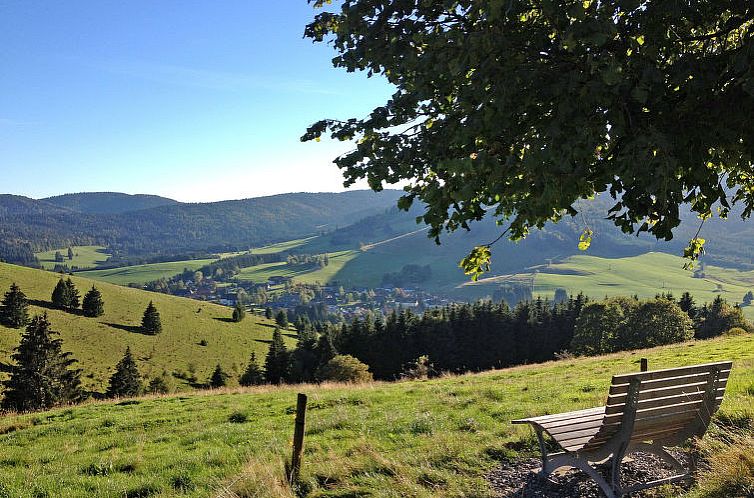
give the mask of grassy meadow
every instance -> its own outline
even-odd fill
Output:
[[[154,263],[109,269],[93,270],[82,272],[77,272],[78,275],[95,280],[107,282],[118,285],[128,285],[132,283],[143,285],[151,281],[157,280],[161,278],[170,278],[182,272],[187,268],[194,271],[217,260],[213,259],[198,259],[196,260],[190,260],[170,262]]]
[[[82,269],[89,268],[95,268],[101,264],[105,263],[110,256],[106,251],[106,248],[102,246],[72,246],[74,256],[72,260],[68,260],[67,255],[67,248],[35,253],[41,264],[45,269],[52,270],[56,264],[64,264],[70,267],[75,266]],[[64,261],[60,263],[55,262],[55,254],[58,250],[64,257]]]
[[[54,329],[61,333],[65,350],[71,351],[84,371],[82,381],[87,389],[103,390],[117,362],[122,356],[127,346],[131,347],[142,374],[152,377],[165,372],[194,373],[200,383],[206,381],[217,362],[235,378],[244,368],[252,350],[261,358],[266,354],[274,325],[262,317],[248,315],[241,323],[230,322],[231,308],[208,303],[99,282],[77,276],[71,277],[82,295],[94,284],[101,292],[105,305],[105,314],[97,318],[91,318],[50,308],[50,296],[59,276],[46,271],[0,263],[0,293],[6,292],[12,282],[16,282],[32,302],[31,313],[47,312]],[[156,336],[142,335],[138,329],[144,309],[151,299],[161,314],[163,332]],[[22,330],[0,327],[0,362],[8,361],[14,347],[18,344]],[[292,346],[295,342],[292,335],[287,339]],[[207,342],[206,347],[199,344],[203,340]]]
[[[754,271],[742,271],[711,266],[705,266],[705,278],[693,278],[693,272],[683,269],[684,260],[680,257],[664,253],[650,252],[639,256],[620,258],[603,258],[585,255],[572,256],[561,262],[535,268],[533,294],[552,298],[556,288],[565,288],[570,294],[581,292],[596,299],[608,296],[637,294],[641,298],[649,298],[663,292],[672,292],[677,298],[685,291],[690,292],[698,304],[712,301],[718,294],[731,303],[740,303],[745,293],[754,289]],[[528,278],[532,273],[517,274],[481,279],[476,283],[465,284],[471,287],[489,288],[490,292],[501,283],[524,276]],[[748,306],[743,308],[748,318],[754,319],[754,307]]]
[[[754,342],[751,336],[737,336],[591,358],[572,359],[482,373],[420,381],[369,384],[358,386],[329,385],[208,391],[179,395],[94,403],[40,413],[5,416],[0,423],[0,496],[27,497],[174,497],[294,497],[283,483],[283,462],[289,456],[297,391],[310,395],[301,494],[311,497],[493,497],[483,476],[503,459],[536,456],[536,440],[529,428],[509,424],[513,418],[597,406],[604,402],[611,375],[639,370],[639,357],[648,357],[651,369],[730,359],[735,363],[717,423],[754,429]],[[665,496],[680,496],[674,490]]]

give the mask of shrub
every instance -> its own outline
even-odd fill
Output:
[[[368,366],[352,356],[348,355],[337,355],[319,369],[317,373],[317,379],[321,381],[331,381],[356,383],[367,382],[373,380],[372,374],[368,371]]]
[[[733,327],[724,333],[725,336],[737,336],[744,335],[748,333],[748,331],[740,327]]]

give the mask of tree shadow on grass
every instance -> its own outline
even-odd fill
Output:
[[[254,341],[259,342],[264,344],[268,344],[268,345],[272,343],[272,341],[270,340],[258,339],[254,339]]]
[[[132,333],[136,333],[144,335],[151,335],[144,333],[142,327],[129,325],[111,323],[103,322],[104,325],[120,330]]]
[[[236,323],[232,318],[224,317],[215,317],[212,319],[219,321],[227,323]]]
[[[80,309],[62,309],[55,306],[50,302],[41,300],[29,299],[27,304],[34,306],[42,308],[49,310],[61,311],[75,315],[79,316],[83,316],[83,311]]]

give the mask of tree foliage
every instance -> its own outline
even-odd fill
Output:
[[[210,377],[209,382],[209,386],[212,388],[218,388],[223,387],[227,385],[228,374],[224,371],[219,363],[218,363]]]
[[[151,300],[144,312],[142,319],[142,323],[141,327],[144,334],[153,335],[159,334],[162,330],[160,314]]]
[[[243,386],[249,386],[264,384],[264,374],[260,366],[257,361],[255,353],[252,352],[246,369],[239,379],[239,384]]]
[[[246,314],[245,308],[242,304],[238,303],[234,308],[232,314],[232,321],[236,322],[240,322],[245,318]]]
[[[329,381],[355,383],[369,382],[374,379],[368,368],[368,366],[352,356],[346,355],[337,355],[320,368],[317,373],[318,380],[323,381]]]
[[[426,204],[426,211],[418,220],[430,225],[430,236],[438,238],[442,231],[463,228],[489,214],[508,227],[500,232],[518,240],[532,229],[580,213],[579,201],[605,192],[614,202],[605,214],[625,233],[648,232],[660,239],[671,240],[683,205],[706,219],[718,208],[724,218],[735,203],[741,203],[744,218],[754,210],[754,128],[749,125],[754,111],[754,9],[749,1],[699,2],[643,2],[636,0],[545,0],[517,1],[491,0],[410,1],[398,0],[354,0],[342,3],[338,12],[321,11],[304,33],[316,42],[330,41],[337,52],[332,64],[342,69],[382,75],[397,89],[390,99],[363,118],[321,120],[310,127],[302,140],[318,140],[326,133],[339,140],[354,140],[355,148],[335,159],[348,185],[365,178],[373,190],[382,190],[384,183],[408,182],[399,206],[406,209],[417,199]],[[463,262],[464,270],[476,277],[490,262],[489,245],[477,247]],[[693,237],[685,254],[694,259],[703,249],[704,239]],[[586,223],[579,247],[588,247],[593,233]],[[330,2],[313,0],[318,8]]]
[[[93,286],[84,296],[82,304],[82,310],[85,316],[90,317],[96,317],[101,316],[104,312],[104,303],[100,291]]]
[[[32,318],[12,356],[14,364],[9,367],[9,379],[3,382],[4,388],[3,408],[23,411],[47,409],[58,405],[77,402],[84,396],[80,386],[81,370],[70,367],[76,362],[69,352],[62,352],[62,339],[55,337],[59,334],[52,330],[46,314]]]
[[[267,382],[274,384],[279,384],[287,380],[290,369],[290,355],[284,343],[281,332],[279,328],[275,328],[265,361],[265,375]]]
[[[109,385],[106,393],[108,397],[134,397],[140,394],[142,387],[141,377],[136,363],[128,346],[123,357],[116,366],[116,369],[109,381]]]
[[[3,300],[0,303],[0,323],[9,327],[16,328],[24,327],[29,322],[28,311],[28,301],[25,294],[21,290],[15,282],[11,284],[9,291],[5,293]]]
[[[78,309],[80,304],[80,295],[73,282],[70,278],[64,280],[61,276],[53,291],[51,297],[51,302],[56,308],[68,311]]]

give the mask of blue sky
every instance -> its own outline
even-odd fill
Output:
[[[0,1],[0,192],[39,197],[68,192],[105,191],[161,194],[187,202],[242,198],[291,191],[342,191],[342,177],[330,160],[349,146],[340,142],[300,143],[298,138],[312,122],[325,117],[347,118],[363,115],[387,99],[392,89],[384,80],[333,68],[330,61],[335,54],[331,47],[302,39],[303,29],[316,12],[305,0],[189,1],[109,1],[36,2]]]

